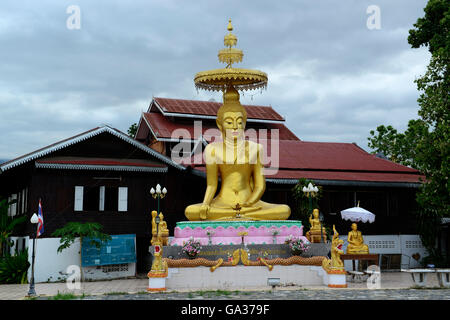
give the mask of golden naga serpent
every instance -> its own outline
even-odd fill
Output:
[[[175,259],[163,258],[167,263],[168,267],[176,268],[189,267],[197,267],[201,266],[210,267],[210,271],[213,272],[220,266],[227,266],[229,267],[236,266],[241,259],[244,266],[266,266],[271,271],[274,265],[280,265],[287,266],[296,264],[299,265],[304,265],[321,266],[323,260],[327,258],[323,256],[317,256],[306,258],[299,256],[292,256],[288,258],[281,258],[269,259],[259,258],[255,261],[249,260],[247,252],[243,249],[238,249],[233,252],[232,259],[229,261],[225,261],[221,258],[214,260],[209,260],[204,258],[186,259]]]

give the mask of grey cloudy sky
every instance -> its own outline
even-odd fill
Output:
[[[269,82],[267,91],[247,93],[240,97],[243,104],[270,105],[286,118],[287,125],[300,139],[308,141],[355,142],[366,150],[369,131],[381,124],[390,124],[402,131],[406,128],[408,120],[417,117],[417,91],[414,79],[423,74],[429,61],[429,54],[425,48],[411,49],[407,41],[408,31],[423,13],[427,0],[258,1],[172,0],[150,1],[44,1],[2,0],[0,4],[0,159],[10,159],[106,123],[125,132],[132,123],[138,122],[141,112],[146,110],[153,96],[186,99],[221,101],[221,95],[196,90],[192,81],[196,72],[223,67],[217,60],[217,51],[222,48],[228,19],[232,18],[235,33],[238,38],[238,48],[244,50],[244,61],[236,67],[255,68],[268,73]],[[372,30],[367,27],[367,7],[374,4],[380,8],[381,28]],[[70,5],[78,5],[81,14],[80,29],[67,29],[66,22],[70,15],[66,11]]]

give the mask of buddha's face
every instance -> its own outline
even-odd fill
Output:
[[[223,116],[223,120],[221,124],[221,130],[223,134],[226,139],[234,139],[232,140],[242,139],[244,135],[245,126],[244,117],[242,112],[225,112]]]
[[[357,230],[357,226],[354,222],[351,226],[351,228],[354,232],[355,231]]]
[[[313,210],[313,215],[315,219],[318,219],[319,217],[319,211],[316,209]]]

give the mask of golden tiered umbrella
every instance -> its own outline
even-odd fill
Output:
[[[237,90],[250,90],[262,88],[266,88],[268,79],[266,73],[257,70],[237,68],[233,68],[231,64],[235,63],[242,62],[243,56],[243,51],[233,47],[237,44],[237,37],[232,32],[233,29],[230,18],[227,28],[229,32],[224,38],[224,44],[226,48],[219,50],[218,57],[220,62],[226,63],[226,67],[221,69],[217,69],[199,72],[195,76],[194,81],[197,89],[203,89],[213,91],[221,91],[225,92],[228,87],[233,87]]]

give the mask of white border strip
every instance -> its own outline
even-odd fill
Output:
[[[118,171],[147,172],[166,173],[169,169],[166,167],[153,167],[135,166],[103,165],[96,165],[74,164],[47,163],[41,163],[35,162],[36,168],[47,169],[51,169],[74,170],[97,170]]]

